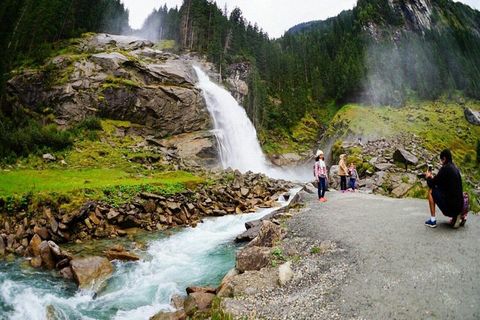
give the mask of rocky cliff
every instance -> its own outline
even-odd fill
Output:
[[[47,118],[59,125],[67,127],[88,117],[92,116],[116,120],[124,120],[145,126],[147,135],[151,138],[162,139],[182,134],[182,139],[177,139],[185,150],[195,150],[196,153],[184,152],[187,157],[199,160],[200,164],[216,164],[216,143],[214,137],[210,132],[211,122],[205,103],[200,91],[195,86],[196,76],[192,67],[193,60],[188,58],[156,50],[152,42],[130,37],[100,34],[86,36],[75,41],[60,54],[47,61],[45,65],[37,69],[17,71],[16,75],[8,82],[8,95],[15,105]],[[169,143],[174,147],[178,147],[173,143]]]

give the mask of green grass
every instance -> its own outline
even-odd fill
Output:
[[[153,173],[147,176],[136,176],[119,169],[103,169],[78,169],[22,170],[18,170],[0,173],[0,197],[17,194],[45,192],[67,192],[76,191],[84,189],[97,189],[118,186],[131,186],[148,184],[153,185],[169,185],[179,183],[185,183],[200,182],[201,179],[189,173],[179,171],[166,173]]]

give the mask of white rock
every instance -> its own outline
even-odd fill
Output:
[[[291,268],[291,262],[289,261],[280,266],[278,272],[279,279],[278,280],[280,286],[283,286],[293,278],[294,274],[292,269]]]

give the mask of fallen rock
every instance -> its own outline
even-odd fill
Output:
[[[200,311],[207,311],[211,307],[213,299],[214,299],[215,295],[211,293],[196,292],[189,295],[185,301],[184,305],[184,309],[187,316],[192,316],[195,312]]]
[[[36,225],[34,228],[34,233],[38,234],[42,239],[43,240],[48,240],[50,237],[50,235],[47,228],[45,227],[40,227]]]
[[[379,171],[385,171],[391,168],[393,165],[389,163],[377,163],[374,165],[376,170]]]
[[[185,320],[187,316],[184,311],[177,311],[175,312],[160,312],[158,313],[154,316],[149,319],[151,320]]]
[[[42,241],[39,248],[40,250],[40,254],[43,264],[47,269],[51,270],[55,268],[56,263],[50,247],[47,241]]]
[[[95,256],[94,257],[82,258],[74,258],[71,262],[71,267],[73,272],[74,278],[78,285],[82,289],[92,289],[93,291],[97,291],[105,280],[110,276],[113,271],[113,267],[110,261],[107,258]]]
[[[5,243],[2,236],[0,234],[0,258],[4,256],[5,254]]]
[[[472,124],[475,125],[480,125],[480,111],[473,111],[473,110],[469,108],[465,108],[464,110],[464,114],[467,121]]]
[[[49,153],[45,154],[43,154],[42,157],[45,162],[51,162],[56,161],[56,157]]]
[[[258,236],[249,243],[248,246],[267,247],[272,247],[278,242],[282,239],[283,235],[282,228],[268,220],[264,220],[260,229]]]
[[[30,261],[30,265],[34,268],[40,268],[42,264],[42,258],[40,256],[37,256],[33,257]]]
[[[264,247],[246,247],[238,252],[236,258],[236,267],[240,273],[250,270],[259,270],[267,266],[270,262],[270,248]]]
[[[393,157],[394,160],[402,163],[414,165],[417,165],[418,161],[418,158],[411,153],[407,151],[404,149],[399,148],[394,152]]]
[[[289,261],[280,266],[278,270],[279,279],[278,277],[279,285],[282,286],[283,286],[293,278],[294,274],[291,268],[291,262]]]
[[[129,261],[136,261],[140,259],[138,256],[125,250],[121,251],[112,250],[112,249],[105,252],[106,256],[110,261],[114,260]]]
[[[190,286],[192,287],[187,287],[186,291],[187,293],[188,294],[200,292],[203,293],[210,293],[215,294],[216,292],[216,288],[212,287],[204,287]]]
[[[185,297],[184,297],[180,295],[176,294],[172,296],[171,300],[171,304],[175,309],[179,310],[183,309],[185,300]]]
[[[60,275],[65,279],[69,280],[73,280],[74,278],[73,272],[71,267],[69,266],[60,270]]]
[[[405,183],[401,183],[399,186],[392,190],[392,195],[397,198],[400,198],[407,194],[408,192],[412,187],[412,185]]]
[[[40,256],[40,245],[42,242],[42,240],[38,234],[34,234],[34,235],[31,240],[29,246],[29,253],[34,257]]]

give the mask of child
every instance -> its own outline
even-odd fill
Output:
[[[355,164],[353,163],[351,163],[349,168],[350,182],[350,187],[355,193],[356,183],[357,178],[358,180],[358,175]]]

